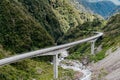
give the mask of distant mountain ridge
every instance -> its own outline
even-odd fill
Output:
[[[120,13],[120,6],[117,6],[109,15],[111,16],[116,14],[119,13]]]
[[[113,15],[115,13],[120,11],[119,9],[118,11],[119,8],[117,7],[119,6],[114,3],[112,2],[114,1],[106,0],[76,0],[80,3],[79,4],[83,5],[86,9],[87,10],[91,11],[95,14],[98,14],[105,18],[107,18],[111,16],[111,13]]]

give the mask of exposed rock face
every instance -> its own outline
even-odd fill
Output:
[[[87,66],[89,62],[90,62],[88,57],[87,56],[82,59],[82,64],[86,66]]]
[[[117,50],[110,54],[104,59],[96,63],[95,64],[92,70],[93,70],[94,74],[93,77],[94,75],[94,80],[98,79],[103,80],[120,80],[120,75],[119,77],[120,73],[120,48],[117,49]]]
[[[74,79],[77,80],[78,80],[82,77],[83,77],[84,74],[81,72],[77,71],[76,73],[75,71]]]

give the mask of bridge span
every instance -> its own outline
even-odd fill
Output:
[[[6,58],[0,60],[0,66],[6,65],[12,63],[14,63],[20,60],[23,60],[29,58],[40,56],[53,55],[53,60],[54,68],[53,66],[54,74],[54,78],[58,78],[58,54],[63,53],[61,52],[65,51],[70,48],[75,46],[75,45],[87,42],[91,42],[91,54],[94,54],[94,48],[95,42],[99,37],[103,35],[103,33],[101,32],[96,32],[96,35],[95,35],[91,37],[90,37],[77,41],[65,44],[51,47],[50,48],[46,48],[34,51],[21,54]]]

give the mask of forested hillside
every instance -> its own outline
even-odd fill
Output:
[[[88,21],[93,21],[94,18],[98,18],[94,15],[90,15],[92,14],[86,13],[80,12],[80,11],[74,8],[75,7],[71,5],[73,4],[70,4],[69,0],[68,1],[64,0],[43,0],[45,1],[40,0],[36,1],[32,0],[20,0],[18,1],[22,3],[22,4],[28,11],[31,15],[33,17],[39,22],[41,23],[41,24],[49,33],[55,40],[55,41],[61,36],[68,31],[71,27],[75,27],[78,26],[78,25]]]
[[[30,16],[30,15],[18,2],[14,1],[2,0],[0,3],[0,27],[1,25],[0,30],[0,43],[4,48],[14,52],[18,53],[34,50],[36,48],[41,48],[46,46],[50,46],[53,45],[54,41],[52,38],[47,32],[41,25],[41,24],[37,22],[34,18],[35,17]]]
[[[119,72],[120,68],[119,64],[120,66],[120,57],[119,59],[120,55],[120,26],[119,28],[120,24],[120,14],[116,14],[118,15],[113,16],[108,20],[107,25],[103,28],[104,34],[103,40],[102,42],[103,48],[103,52],[105,49],[104,55],[105,53],[105,58],[98,62],[94,64],[95,65],[91,67],[93,67],[93,80],[99,80],[97,79],[102,80],[118,80],[120,79],[119,74],[120,74]]]
[[[90,21],[97,17],[88,13],[89,14],[87,14],[80,12],[75,8],[69,4],[69,1],[63,0],[58,0],[60,1],[54,0],[6,0],[1,0],[0,3],[0,58],[3,58],[18,54],[25,52],[36,50],[43,48],[48,47],[55,45],[56,40],[64,34],[72,27],[77,27],[77,25],[82,24],[85,22]],[[48,57],[39,57],[41,58],[29,59],[20,62],[5,66],[1,67],[0,70],[0,79],[3,80],[28,80],[32,79],[41,80],[49,80],[53,77],[52,66],[49,62],[50,58]],[[46,74],[48,77],[45,78]],[[61,74],[61,70],[59,73]],[[67,71],[68,73],[71,71]]]
[[[106,25],[103,29],[103,30],[105,34],[105,38],[103,42],[105,45],[106,46],[110,47],[114,45],[114,46],[118,44],[119,46],[120,42],[120,26],[119,28],[120,24],[120,14],[115,14],[117,15],[112,16],[108,21]]]
[[[95,50],[97,54],[93,56],[93,55],[90,54],[90,47],[87,46],[90,46],[90,43],[87,43],[86,45],[86,43],[82,45],[79,45],[75,47],[70,50],[71,52],[69,53],[74,53],[70,55],[69,58],[76,59],[81,59],[86,56],[88,56],[90,61],[95,61],[95,62],[100,60],[106,57],[105,52],[106,54],[106,51],[112,48],[114,50],[116,50],[117,47],[120,46],[120,41],[119,30],[120,22],[119,24],[120,18],[120,14],[117,14],[113,16],[107,21],[106,21],[102,20],[104,21],[95,20],[92,22],[88,22],[78,26],[77,28],[69,30],[67,34],[66,34],[61,38],[58,40],[58,44],[71,42],[74,41],[82,39],[92,35],[92,33],[97,32],[95,31],[100,31],[104,33],[103,37],[102,37],[99,39],[98,40],[96,45],[96,49]],[[100,51],[97,49],[102,48],[102,51]],[[81,56],[79,55],[80,53],[81,55]]]
[[[0,3],[0,58],[4,58],[9,56],[24,52],[26,52],[38,49],[49,46],[54,45],[54,41],[50,35],[48,33],[41,25],[41,24],[36,21],[27,11],[22,5],[15,0],[1,0]],[[40,79],[41,78],[37,76],[41,74],[43,73],[37,72],[37,71],[42,69],[45,67],[41,67],[46,64],[46,65],[50,66],[52,65],[47,64],[44,62],[40,62],[28,59],[24,61],[10,65],[4,66],[0,68],[0,79],[3,80],[28,80],[36,78],[36,79]],[[48,71],[53,71],[52,70],[52,69]],[[47,69],[43,69],[45,70]],[[52,75],[51,76],[52,78]]]
[[[76,28],[73,28],[68,31],[65,35],[59,38],[57,43],[60,44],[71,42],[73,41],[82,39],[93,35],[93,33],[97,31],[101,31],[101,29],[105,26],[106,22],[103,20],[95,19],[91,22],[89,21],[77,26]]]
[[[101,55],[99,59],[99,54],[94,57],[90,57],[92,62],[92,60],[93,60],[97,61],[105,57],[104,54],[105,50],[111,47],[111,45],[117,45],[120,39],[119,34],[119,28],[120,24],[119,23],[120,15],[118,14],[114,16],[107,21],[102,20],[100,17],[85,12],[81,10],[81,11],[77,10],[76,5],[70,1],[72,0],[1,0],[0,3],[0,57],[1,59],[7,57],[18,54],[31,51],[36,50],[47,47],[54,46],[57,44],[61,44],[70,42],[91,36],[93,32],[98,31],[103,31],[105,35],[104,35],[103,39],[101,38],[98,40],[102,41],[96,45],[98,46],[103,44],[103,51],[98,53],[103,53],[101,58]],[[4,66],[0,67],[0,80],[51,80],[53,77],[52,65],[50,64],[51,56],[49,57],[40,57],[29,59],[24,60],[19,62]],[[88,54],[90,49],[85,47],[90,44],[85,44],[85,45],[71,49],[70,52],[71,54],[75,52],[79,53],[87,51]],[[59,69],[59,76],[60,76],[62,80],[66,80],[63,76],[71,77],[72,74],[73,76],[73,71],[69,70],[64,70],[60,68]],[[77,54],[74,58],[80,59],[83,55],[79,55]],[[73,55],[71,58],[71,55],[69,58],[73,59]],[[100,43],[103,42],[102,44]]]
[[[1,31],[0,38],[0,42],[1,44],[4,48],[14,52],[20,53],[23,52],[34,50],[38,48],[45,47],[53,45],[55,41],[70,29],[72,28],[76,28],[77,26],[82,24],[88,21],[90,22],[98,18],[94,15],[88,14],[81,12],[78,11],[74,6],[70,6],[69,1],[60,0],[60,1],[53,0],[47,1],[49,0],[43,0],[45,1],[40,0],[36,1],[32,0],[17,0],[19,1],[13,0],[14,1],[6,0],[2,0],[0,4],[1,8],[0,6],[1,13],[0,14],[0,27],[1,25],[0,33]]]
[[[50,5],[48,0],[37,0],[39,1],[31,0],[18,0],[22,7],[23,5],[24,9],[26,9],[30,16],[32,16],[36,21],[40,23],[43,28],[47,30],[46,31],[52,36],[52,38],[58,39],[57,38],[63,34],[63,33],[60,27],[60,23],[57,19],[57,18],[52,9],[51,5]]]

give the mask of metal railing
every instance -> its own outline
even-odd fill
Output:
[[[65,44],[52,47],[43,49],[30,52],[29,52],[22,54],[16,55],[11,57],[5,58],[0,60],[0,66],[6,65],[7,64],[14,63],[20,60],[27,59],[25,58],[30,58],[38,56],[51,55],[53,55],[54,71],[54,78],[58,78],[58,54],[59,54],[68,49],[78,44],[79,44],[90,41],[91,43],[91,53],[94,54],[94,44],[97,38],[98,38],[104,34],[100,32],[95,32],[98,34],[91,37],[87,38],[77,41]]]

